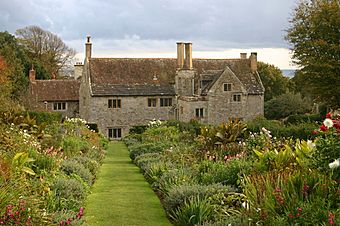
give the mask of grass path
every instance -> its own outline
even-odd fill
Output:
[[[158,198],[154,193],[139,171],[138,167],[131,162],[126,146],[120,142],[111,142],[103,164],[100,171],[98,178],[92,190],[92,194],[88,198],[86,203],[85,214],[86,225],[91,226],[156,226],[171,225],[168,220]]]

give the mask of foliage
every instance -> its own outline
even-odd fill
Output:
[[[64,138],[63,141],[62,148],[63,146],[64,153],[66,156],[71,157],[76,155],[80,153],[84,153],[88,152],[90,148],[88,142],[84,140],[81,140],[74,136],[68,136]]]
[[[329,180],[328,176],[322,175],[313,171],[298,171],[286,170],[281,172],[277,172],[271,171],[264,174],[255,173],[247,177],[244,182],[244,192],[248,199],[250,207],[249,211],[245,212],[255,223],[267,225],[277,223],[283,220],[292,224],[319,225],[322,221],[325,225],[328,221],[329,213],[339,215],[338,202],[339,198],[337,192],[339,192],[339,187],[335,181]]]
[[[16,34],[20,42],[25,48],[31,58],[41,63],[41,64],[50,76],[56,76],[60,69],[67,66],[76,53],[75,50],[69,47],[56,35],[37,26],[29,26],[24,28],[16,30]]]
[[[311,109],[311,105],[309,101],[305,98],[302,98],[300,94],[287,93],[276,97],[265,103],[265,117],[269,119],[281,119],[291,115],[308,113]]]
[[[133,160],[138,156],[142,154],[149,153],[157,153],[161,152],[170,145],[162,142],[148,142],[146,143],[138,143],[134,145],[130,146],[130,158]]]
[[[37,124],[39,125],[44,123],[46,124],[50,124],[63,121],[62,120],[62,114],[57,112],[44,112],[30,111],[26,113],[32,118],[35,119]]]
[[[205,198],[206,197],[210,197],[216,194],[223,193],[232,192],[236,190],[230,186],[226,186],[219,184],[202,185],[194,184],[190,185],[186,184],[182,184],[184,185],[175,186],[169,190],[168,194],[167,195],[164,200],[163,204],[168,213],[170,213],[174,211],[184,204],[185,201],[189,201],[190,198],[195,197]]]
[[[77,175],[84,181],[89,185],[92,185],[93,180],[93,176],[89,170],[90,169],[85,168],[83,164],[80,163],[74,159],[71,158],[64,161],[62,163],[60,167],[62,171],[63,171],[68,175],[76,174]]]
[[[21,96],[28,86],[28,80],[26,75],[25,77],[25,67],[28,63],[28,60],[24,50],[18,43],[15,37],[7,32],[0,32],[0,65],[2,65],[0,68],[0,73],[1,95],[8,95],[13,98],[17,99]],[[7,86],[8,84],[7,91],[3,90],[3,85],[6,80],[8,81]]]
[[[290,28],[288,29],[286,38],[292,46],[293,56],[297,63],[301,68],[301,72],[305,83],[309,85],[315,95],[321,100],[336,108],[340,106],[340,100],[338,97],[340,93],[340,88],[337,84],[340,67],[340,46],[339,35],[340,17],[339,13],[340,9],[340,4],[338,0],[302,0],[293,11],[293,15],[290,21]]]
[[[265,101],[268,101],[276,97],[286,93],[288,91],[287,88],[289,83],[289,79],[283,75],[280,69],[273,65],[267,64],[262,62],[258,62],[258,68],[257,70],[261,79],[262,82],[265,89],[264,98]]]
[[[214,214],[213,207],[210,203],[210,201],[206,198],[192,197],[187,201],[185,201],[183,205],[181,207],[174,211],[171,217],[174,222],[176,226],[194,226],[203,223],[204,221],[208,221],[212,219]]]
[[[283,122],[286,124],[295,124],[306,123],[317,122],[321,122],[322,120],[322,116],[319,114],[298,114],[296,115],[292,115],[288,116],[286,120]]]

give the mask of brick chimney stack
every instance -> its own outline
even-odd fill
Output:
[[[240,58],[243,59],[247,59],[247,53],[240,53]]]
[[[184,65],[184,43],[182,42],[177,42],[177,67],[178,69],[182,69]]]
[[[92,48],[92,44],[90,40],[91,38],[91,36],[87,36],[87,42],[85,43],[86,47],[85,57],[86,59],[90,59],[91,57]]]
[[[34,68],[33,64],[29,72],[29,78],[30,82],[35,82],[36,78],[36,73],[34,69]]]
[[[257,71],[257,54],[256,52],[252,52],[249,58],[250,60],[250,64],[251,72],[253,72],[253,73]]]
[[[184,43],[185,45],[185,69],[191,70],[193,68],[192,57],[192,43],[190,42],[186,43]]]

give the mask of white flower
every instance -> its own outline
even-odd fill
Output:
[[[340,160],[338,159],[336,159],[336,160],[329,164],[330,169],[334,169],[339,167],[340,165]]]
[[[315,147],[316,146],[311,140],[307,140],[307,145],[309,149],[313,150]]]
[[[330,119],[326,118],[323,123],[327,128],[329,128],[333,127],[333,121]]]

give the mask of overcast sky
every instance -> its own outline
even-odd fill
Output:
[[[239,57],[239,52],[246,52],[257,51],[259,60],[274,64],[283,69],[292,67],[289,56],[288,44],[284,39],[285,31],[289,26],[288,21],[292,11],[296,4],[296,0],[118,0],[0,0],[0,31],[7,31],[14,34],[17,29],[32,25],[36,25],[61,37],[65,43],[77,50],[79,59],[83,58],[85,35],[91,35],[93,46],[93,56],[134,57],[176,57],[176,41],[193,41],[193,57],[222,58]]]

